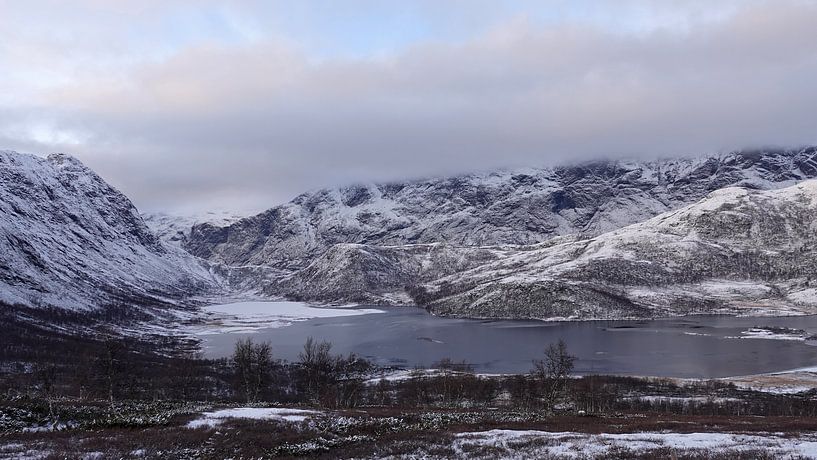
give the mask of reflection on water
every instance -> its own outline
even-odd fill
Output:
[[[317,318],[281,328],[261,330],[252,335],[257,339],[271,342],[276,358],[295,360],[307,336],[332,342],[334,352],[345,353],[353,352],[382,364],[403,367],[429,367],[442,358],[469,361],[481,373],[513,373],[530,371],[532,359],[538,359],[546,345],[561,338],[565,340],[571,353],[577,356],[576,371],[580,373],[606,373],[682,377],[721,377],[770,372],[817,365],[817,348],[796,340],[741,339],[741,333],[755,326],[805,329],[808,335],[817,333],[817,317],[743,318],[704,316],[660,320],[572,322],[504,321],[469,320],[435,317],[416,307],[382,308],[387,313],[337,318]],[[229,356],[238,334],[220,334],[204,337],[204,352],[209,357]]]

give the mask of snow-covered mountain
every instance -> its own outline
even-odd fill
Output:
[[[476,273],[485,268],[485,263],[515,253],[534,251],[569,241],[582,241],[693,203],[715,190],[732,185],[761,190],[785,187],[817,175],[817,147],[799,149],[742,151],[708,157],[641,162],[607,161],[559,168],[519,170],[399,183],[362,185],[321,190],[299,196],[291,202],[226,226],[206,224],[195,225],[183,245],[193,254],[234,269],[231,279],[257,286],[266,294],[329,302],[409,302],[410,291],[423,299],[420,285],[461,272]],[[638,305],[623,304],[610,316],[637,316],[651,313]],[[582,290],[578,295],[587,297],[588,305],[616,292]],[[472,310],[461,314],[492,316],[492,312]],[[544,316],[574,315],[573,306],[564,311]],[[506,316],[538,316],[515,310]],[[274,269],[261,272],[258,267]]]
[[[143,213],[142,217],[149,229],[163,241],[180,246],[186,242],[191,229],[195,226],[202,224],[208,224],[216,226],[227,226],[246,216],[233,212],[225,211],[210,211],[205,213],[186,215],[180,215],[164,213]]]
[[[775,311],[817,313],[817,179],[784,189],[761,192],[744,188],[726,188],[712,193],[699,202],[593,238],[557,239],[540,247],[524,248],[510,255],[469,270],[438,279],[416,291],[416,300],[438,314],[478,317],[575,318],[579,319],[641,317],[698,313],[752,314]]]
[[[325,302],[421,303],[437,313],[477,317],[612,318],[703,312],[798,308],[810,312],[817,293],[811,286],[815,212],[812,198],[813,182],[778,191],[750,192],[790,186],[817,174],[817,148],[793,150],[745,151],[705,158],[639,162],[599,162],[564,168],[521,170],[392,184],[374,184],[323,190],[299,196],[292,202],[225,225],[233,216],[210,214],[208,223],[159,215],[149,219],[168,241],[151,231],[128,199],[71,156],[60,155],[42,158],[5,151],[0,156],[0,302],[82,308],[105,305],[174,302],[195,295],[217,292],[227,282],[235,295],[246,292]],[[730,185],[745,186],[712,192]]]
[[[817,147],[788,150],[744,151],[708,157],[645,162],[607,161],[560,168],[528,169],[399,183],[370,184],[321,190],[301,195],[288,203],[224,227],[205,223],[193,227],[184,245],[191,253],[209,260],[231,266],[261,265],[287,269],[303,269],[334,245],[351,243],[378,246],[437,243],[466,247],[470,246],[536,244],[557,236],[575,234],[596,235],[634,223],[699,200],[712,191],[734,185],[760,189],[780,188],[817,175]]]
[[[173,304],[186,297],[212,292],[219,287],[218,279],[197,259],[179,248],[166,245],[150,231],[131,202],[78,160],[64,154],[54,154],[44,158],[8,151],[0,151],[0,301],[10,304],[85,309],[107,306]]]

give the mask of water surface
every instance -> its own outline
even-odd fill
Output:
[[[475,320],[434,317],[418,307],[376,307],[384,313],[355,316],[310,319],[279,328],[261,329],[250,334],[254,339],[271,342],[276,357],[295,361],[307,337],[330,341],[336,353],[355,353],[373,360],[379,364],[404,367],[430,367],[442,358],[468,361],[481,373],[514,373],[530,371],[532,359],[538,359],[547,344],[564,338],[571,353],[577,356],[576,372],[582,374],[595,373],[712,378],[772,372],[817,365],[817,348],[804,341],[737,338],[747,329],[757,326],[770,326],[803,329],[817,335],[817,317],[738,318],[721,316],[699,316],[669,319],[628,321],[548,322],[521,320]],[[205,355],[209,357],[230,356],[234,341],[249,334],[224,333],[203,336]]]

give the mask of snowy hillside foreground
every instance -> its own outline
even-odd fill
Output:
[[[416,299],[437,314],[477,317],[507,317],[587,319],[710,313],[748,314],[801,314],[817,312],[816,282],[817,278],[817,181],[813,180],[780,190],[754,191],[743,188],[726,188],[712,193],[699,202],[593,238],[573,240],[526,249],[469,270],[442,278],[426,285]]]
[[[89,310],[106,306],[155,305],[172,304],[186,297],[214,292],[218,289],[218,281],[199,260],[182,250],[162,243],[147,227],[130,200],[77,160],[67,155],[54,154],[44,158],[8,151],[0,151],[0,302],[34,307],[49,306],[78,310]]]
[[[526,430],[492,430],[458,434],[453,446],[459,458],[469,458],[469,453],[488,448],[499,458],[614,458],[647,457],[653,455],[657,458],[676,458],[670,453],[697,454],[705,459],[715,455],[734,455],[739,452],[750,453],[759,449],[778,458],[817,458],[817,436],[789,437],[774,434],[762,435],[750,435],[726,433],[662,433],[596,434]]]
[[[756,434],[720,433],[716,432],[702,433],[645,432],[641,433],[605,433],[593,434],[574,432],[555,432],[531,430],[492,429],[494,430],[456,433],[451,447],[457,458],[473,458],[476,452],[491,452],[491,458],[559,458],[569,459],[622,457],[625,453],[631,456],[646,456],[652,454],[662,458],[671,452],[689,454],[728,454],[740,452],[749,452],[761,449],[766,453],[779,457],[796,457],[817,458],[817,436],[803,436],[795,437],[772,433]],[[328,416],[320,411],[291,408],[271,408],[240,407],[207,412],[187,424],[190,429],[219,427],[226,419],[273,420],[283,423],[299,424],[313,418]]]
[[[556,168],[530,168],[425,180],[362,185],[325,189],[300,195],[290,202],[225,226],[205,223],[193,227],[184,245],[190,252],[211,261],[231,266],[267,266],[290,270],[304,268],[336,244],[365,244],[371,246],[441,243],[457,247],[537,244],[561,235],[582,234],[593,236],[646,220],[659,214],[696,202],[715,190],[730,186],[744,186],[757,189],[776,189],[817,176],[817,147],[789,150],[745,151],[699,158],[650,161],[602,161]]]

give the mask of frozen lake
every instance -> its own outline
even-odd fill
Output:
[[[473,320],[434,317],[418,307],[367,307],[338,309],[334,312],[309,307],[293,302],[253,303],[251,310],[264,312],[269,304],[268,323],[256,320],[250,328],[242,328],[241,319],[235,329],[216,327],[201,335],[205,355],[209,357],[229,357],[236,339],[251,335],[255,340],[271,342],[275,357],[294,361],[307,337],[330,341],[335,353],[356,353],[380,364],[404,367],[428,367],[443,358],[472,363],[477,371],[489,373],[513,373],[530,371],[532,360],[540,357],[545,346],[561,338],[566,341],[570,352],[578,357],[576,373],[612,373],[616,374],[712,378],[772,372],[817,365],[817,350],[806,337],[817,333],[817,316],[750,318],[700,316],[655,320],[622,321],[554,322],[505,320]],[[280,320],[273,311],[293,312],[294,320]],[[806,333],[782,332],[778,329],[752,330],[757,327],[800,329]],[[220,311],[244,308],[226,305],[214,308]]]

